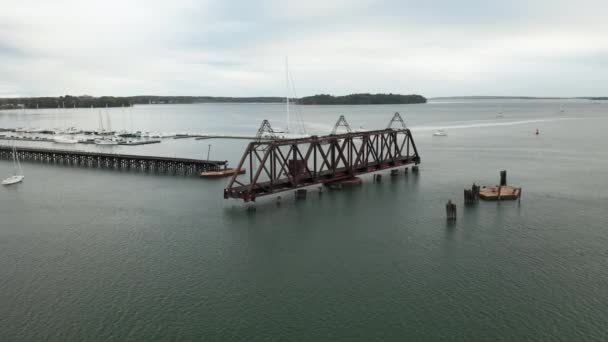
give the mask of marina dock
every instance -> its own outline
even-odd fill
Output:
[[[68,165],[86,167],[108,168],[148,172],[154,172],[170,174],[197,175],[205,171],[220,171],[226,167],[228,161],[219,161],[153,156],[117,154],[70,150],[64,150],[24,147],[18,147],[17,153],[20,160],[38,162],[50,164]],[[12,157],[12,147],[6,146],[0,146],[0,159],[10,160]]]

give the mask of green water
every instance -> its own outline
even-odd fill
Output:
[[[395,110],[405,111],[422,157],[420,173],[392,178],[385,174],[381,183],[373,183],[368,175],[360,188],[310,193],[308,200],[295,202],[289,192],[278,207],[273,199],[259,201],[256,213],[247,212],[243,203],[222,199],[223,181],[24,163],[25,181],[17,186],[0,188],[0,333],[2,341],[161,340],[307,341],[440,340],[469,341],[590,341],[608,340],[608,150],[608,105],[585,102],[479,102],[467,103],[432,103],[422,106],[310,107],[303,114],[308,124],[321,132],[335,120],[337,113],[351,114],[354,126],[381,127]],[[214,124],[218,132],[246,132],[258,122],[253,119],[227,122],[227,118],[270,115],[281,116],[278,105],[207,106],[168,106],[176,111],[174,130]],[[482,203],[469,209],[462,206],[462,190],[473,182],[495,185],[500,169],[507,169],[510,183],[524,187],[522,202]],[[157,149],[159,153],[195,156],[207,151],[207,142],[177,140],[130,151]],[[211,141],[218,159],[237,160],[244,142]],[[447,225],[444,206],[449,198],[458,204],[458,222]],[[0,114],[0,127],[21,119],[13,114]],[[444,127],[449,137],[431,137],[432,129]],[[0,173],[9,175],[11,162],[0,161]],[[139,119],[162,107],[143,106]],[[539,127],[540,137],[532,134]]]

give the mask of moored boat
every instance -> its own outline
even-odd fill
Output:
[[[60,136],[53,138],[53,140],[55,143],[68,144],[74,144],[78,143],[78,140],[72,137],[66,136]]]
[[[23,171],[20,164],[16,150],[16,148],[13,144],[13,159],[14,171],[14,175],[11,176],[7,178],[2,181],[2,185],[10,185],[18,183],[23,181],[24,178]]]

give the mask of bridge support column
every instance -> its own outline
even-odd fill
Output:
[[[305,189],[298,189],[297,191],[296,189],[295,196],[296,200],[300,200],[308,198],[307,197],[307,190]]]

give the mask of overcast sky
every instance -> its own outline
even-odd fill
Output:
[[[608,1],[518,0],[501,1],[483,0],[384,0],[300,0],[296,1],[210,0],[187,1],[127,0],[0,0],[0,96],[53,96],[66,94],[119,95],[154,94],[158,95],[279,96],[285,93],[284,59],[287,54],[297,94],[302,96],[320,93],[343,94],[362,92],[418,93],[429,97],[457,95],[506,95],[561,96],[608,95]]]

